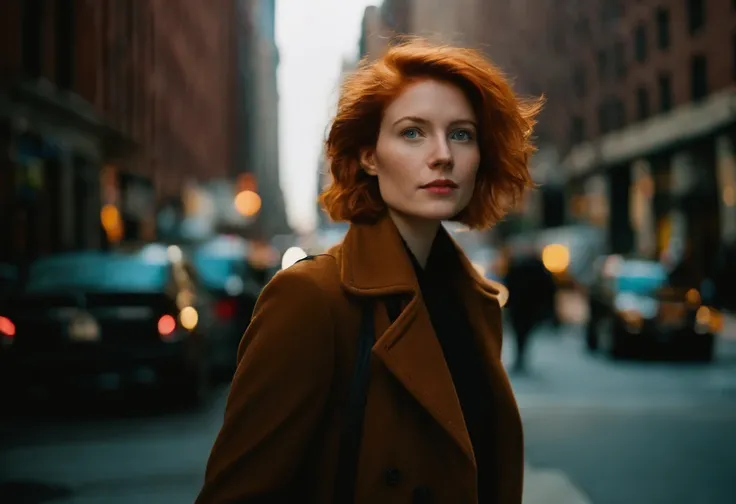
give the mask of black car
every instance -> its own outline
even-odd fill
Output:
[[[13,326],[13,335],[5,335],[8,362],[16,383],[50,386],[86,385],[119,388],[129,385],[158,385],[171,395],[197,403],[206,396],[212,343],[209,338],[210,315],[207,301],[200,293],[192,274],[191,267],[184,262],[142,254],[84,252],[59,255],[38,260],[30,266],[18,292],[13,296],[0,317]]]
[[[10,346],[15,333],[15,328],[14,324],[8,317],[3,315],[6,311],[9,300],[18,280],[18,276],[17,268],[8,264],[0,263],[0,367],[4,366],[3,361],[5,348]]]
[[[203,287],[207,289],[213,300],[213,330],[222,336],[224,344],[218,348],[218,352],[216,356],[217,370],[220,377],[227,378],[232,375],[236,365],[237,349],[243,334],[249,324],[256,301],[262,289],[269,279],[271,275],[267,268],[258,266],[249,261],[249,247],[245,241],[234,237],[222,236],[196,247],[191,253],[192,263]]]
[[[597,266],[598,275],[589,292],[590,316],[586,332],[586,343],[589,350],[595,351],[599,350],[615,358],[645,355],[656,357],[675,357],[706,361],[713,359],[715,335],[720,329],[720,315],[713,307],[706,304],[698,289],[694,287],[677,287],[671,283],[667,272],[661,264],[653,261],[627,259],[617,256],[608,256],[600,260]]]

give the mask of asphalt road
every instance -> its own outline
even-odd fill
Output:
[[[539,484],[526,495],[537,502],[571,502],[605,504],[723,504],[734,502],[734,472],[736,468],[736,341],[719,341],[718,360],[711,365],[680,363],[630,362],[622,363],[588,355],[582,348],[579,335],[573,331],[560,339],[538,338],[533,349],[532,370],[528,376],[513,378],[525,425],[525,439],[528,461],[537,470],[547,470],[563,477],[576,488],[576,499],[545,500],[545,485]]]
[[[736,350],[726,348],[719,362],[709,366],[668,363],[614,363],[585,354],[574,332],[569,331],[559,338],[543,334],[534,342],[531,374],[513,377],[525,424],[528,462],[526,504],[724,504],[733,502],[733,475],[736,468]],[[92,397],[72,402],[49,398],[39,400],[33,417],[16,416],[0,422],[0,502],[5,504],[50,502],[84,504],[191,503],[199,488],[208,452],[220,425],[226,393],[225,387],[218,390],[209,408],[196,412],[177,411],[159,402],[113,396]]]

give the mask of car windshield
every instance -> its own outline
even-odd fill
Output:
[[[193,264],[199,276],[201,282],[208,288],[219,289],[225,288],[228,282],[234,277],[240,277],[243,273],[244,262],[235,258],[223,256],[196,254],[193,260]]]
[[[667,273],[664,267],[659,263],[648,261],[627,261],[622,264],[616,277],[617,291],[620,293],[630,293],[645,296],[651,296],[667,284]]]
[[[66,290],[82,290],[102,292],[148,292],[162,290],[169,278],[168,262],[162,261],[147,261],[137,256],[120,256],[112,254],[76,254],[65,256],[59,256],[38,261],[31,266],[24,289],[33,293]]]

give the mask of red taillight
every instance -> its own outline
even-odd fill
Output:
[[[221,319],[228,319],[234,317],[236,312],[236,300],[232,299],[224,299],[217,301],[215,307],[215,312],[217,317]]]
[[[16,328],[13,322],[8,318],[0,315],[0,335],[9,338],[13,338],[16,333]]]
[[[167,315],[162,316],[158,321],[158,332],[162,337],[166,337],[172,335],[176,328],[176,321],[172,315]]]

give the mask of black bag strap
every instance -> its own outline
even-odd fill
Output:
[[[370,375],[370,357],[375,338],[373,303],[366,301],[363,306],[354,368],[350,384],[340,440],[337,470],[335,484],[334,504],[353,504],[355,499],[355,490],[359,458],[362,439],[364,415]]]
[[[361,319],[356,350],[355,363],[349,387],[348,395],[340,437],[333,504],[353,504],[355,500],[355,492],[363,430],[367,394],[370,378],[370,359],[373,346],[375,342],[374,301],[364,301],[362,307]],[[401,312],[401,299],[396,296],[390,296],[383,300],[386,306],[390,321],[394,322]],[[316,256],[308,256],[301,260],[312,260]]]

